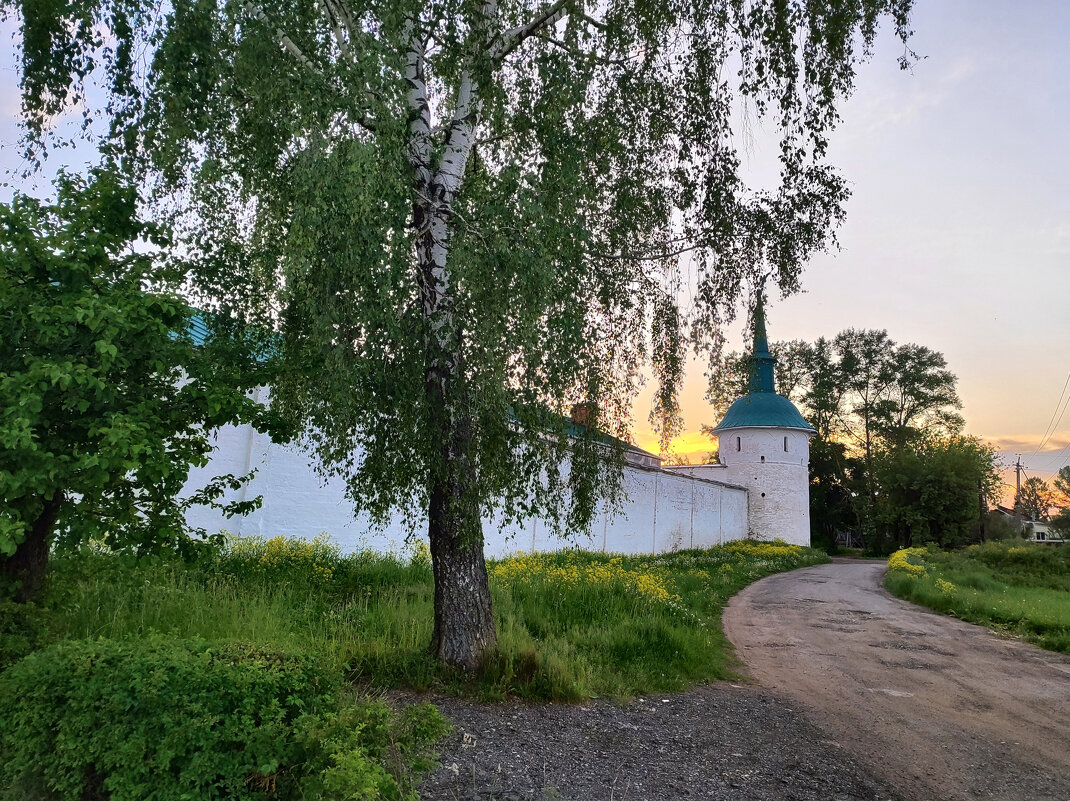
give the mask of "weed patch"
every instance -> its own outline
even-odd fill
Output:
[[[625,556],[568,550],[556,553],[520,555],[488,562],[500,645],[474,682],[440,667],[427,653],[432,623],[433,585],[428,555],[418,552],[408,558],[372,553],[343,554],[326,539],[309,542],[281,538],[234,540],[212,555],[192,563],[162,557],[139,561],[89,550],[56,558],[46,606],[53,638],[124,641],[158,637],[226,642],[240,640],[274,648],[308,651],[355,686],[431,688],[494,699],[512,696],[568,701],[594,696],[626,697],[638,694],[674,690],[731,675],[729,649],[721,631],[720,616],[725,601],[748,583],[771,573],[826,561],[824,553],[778,543],[734,542],[716,548],[653,556]]]
[[[1021,543],[991,542],[951,552],[919,548],[900,550],[889,559],[886,585],[893,594],[932,609],[1016,635],[1049,650],[1070,653],[1070,549]]]

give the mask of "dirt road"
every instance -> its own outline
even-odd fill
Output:
[[[911,801],[998,799],[1002,801],[1070,800],[1070,659],[922,609],[892,597],[882,587],[884,563],[846,560],[766,578],[746,588],[726,608],[723,627],[747,670],[762,687],[803,705],[813,723]]]

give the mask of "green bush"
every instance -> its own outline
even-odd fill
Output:
[[[55,639],[55,621],[50,613],[32,603],[18,603],[10,601],[0,601],[0,671]]]
[[[399,722],[382,703],[338,703],[338,677],[315,655],[235,643],[152,639],[140,641],[67,641],[30,655],[0,675],[0,789],[3,801],[31,798],[77,801],[99,798],[123,800],[305,798],[342,799],[410,798],[405,770],[425,767],[422,754],[427,742],[442,733],[444,724],[433,709],[405,713]]]

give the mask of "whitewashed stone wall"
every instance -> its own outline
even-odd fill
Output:
[[[629,465],[625,470],[624,489],[627,499],[619,511],[599,510],[588,533],[561,539],[544,520],[530,520],[523,526],[505,526],[493,518],[483,521],[487,556],[502,556],[519,551],[551,551],[575,546],[596,551],[633,554],[656,553],[711,546],[745,537],[749,529],[747,491],[726,480],[727,471],[717,467],[691,468],[687,471]],[[227,500],[263,497],[263,507],[244,517],[224,518],[215,510],[197,506],[188,513],[189,522],[210,532],[226,530],[241,536],[289,536],[309,539],[327,532],[346,553],[363,549],[402,552],[410,532],[410,521],[418,537],[426,537],[426,523],[416,511],[408,522],[400,512],[385,527],[375,528],[367,518],[355,517],[341,480],[321,478],[312,468],[310,455],[294,447],[279,446],[247,426],[223,428],[216,436],[217,449],[209,466],[191,471],[188,491],[201,486],[213,476],[228,473],[239,475],[257,469],[255,479]]]
[[[808,460],[810,433],[801,430],[753,427],[723,430],[719,439],[719,457],[725,469],[725,482],[747,487],[749,500],[748,523],[749,534],[760,539],[782,539],[790,543],[808,546],[810,541]]]

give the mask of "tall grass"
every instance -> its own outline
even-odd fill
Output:
[[[366,553],[344,556],[330,542],[277,539],[238,540],[196,565],[168,558],[135,562],[114,555],[86,552],[56,559],[48,602],[63,637],[122,639],[161,635],[315,649],[358,684],[426,689],[433,685],[490,698],[513,696],[566,700],[601,695],[620,697],[649,692],[679,690],[699,682],[731,676],[731,654],[720,627],[720,614],[726,600],[749,582],[771,573],[828,560],[822,552],[774,543],[733,543],[718,548],[652,557],[627,557],[574,551],[519,556],[488,562],[500,644],[474,682],[443,669],[426,653],[432,626],[433,584],[426,548],[405,557]]]
[[[933,609],[1019,636],[1049,650],[1070,653],[1070,548],[1020,543],[994,542],[973,546],[953,552],[915,548],[898,551],[889,559],[886,585],[893,594]]]

